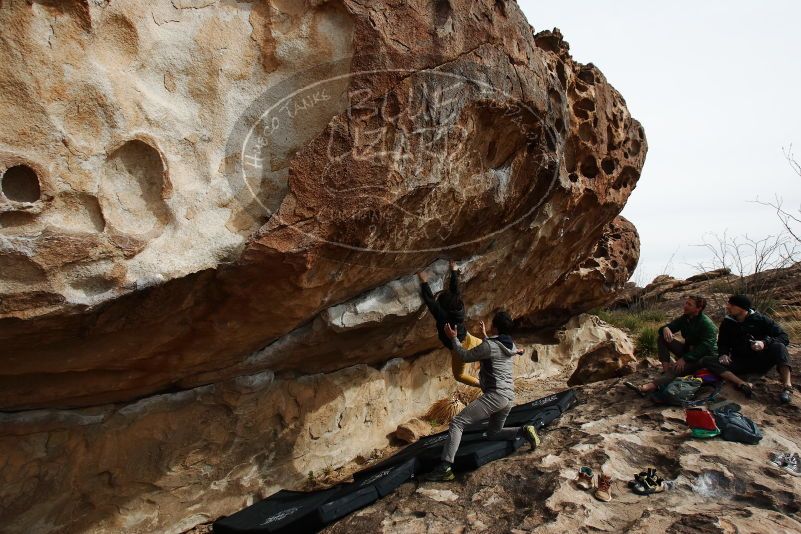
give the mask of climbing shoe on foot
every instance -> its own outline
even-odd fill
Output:
[[[428,481],[450,481],[455,479],[451,464],[447,462],[442,462],[430,472],[424,475],[424,479]]]
[[[786,404],[790,403],[792,399],[793,389],[790,387],[785,387],[780,394],[779,399],[782,404]]]
[[[629,381],[625,381],[624,383],[623,381],[624,387],[625,386],[633,390],[638,393],[639,396],[644,397],[646,396],[646,394],[640,387]]]
[[[739,385],[738,384],[737,388],[745,397],[749,399],[753,397],[753,390],[751,384],[747,383],[743,383]]]
[[[611,477],[599,473],[597,481],[597,487],[594,496],[599,500],[605,502],[609,502],[612,500],[612,496],[611,491],[612,481]]]
[[[581,489],[588,490],[592,488],[594,475],[592,469],[586,466],[583,466],[579,469],[577,478],[576,483]]]
[[[523,427],[523,434],[525,438],[529,443],[532,450],[536,449],[540,443],[540,438],[533,425],[527,425]]]

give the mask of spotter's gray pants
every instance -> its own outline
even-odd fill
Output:
[[[452,421],[449,428],[449,436],[442,453],[441,459],[452,464],[461,441],[463,431],[466,426],[481,421],[489,416],[489,425],[487,431],[487,440],[511,440],[517,437],[521,427],[503,428],[504,423],[513,405],[511,400],[496,392],[489,392],[483,394],[463,409]]]

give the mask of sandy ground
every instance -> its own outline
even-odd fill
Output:
[[[581,532],[654,532],[681,533],[696,532],[747,533],[801,532],[801,480],[766,464],[771,450],[800,452],[801,430],[799,423],[801,392],[797,389],[793,405],[778,404],[779,381],[775,373],[755,380],[755,397],[749,401],[727,386],[720,397],[741,404],[743,412],[758,424],[766,436],[757,446],[722,441],[690,438],[682,409],[658,407],[623,387],[621,378],[579,387],[579,404],[544,431],[542,446],[532,453],[526,446],[514,455],[470,472],[458,474],[456,481],[441,483],[413,481],[403,485],[395,493],[323,530],[327,533],[382,532],[416,533],[525,532],[550,533]],[[605,504],[574,484],[575,473],[584,464],[613,477],[613,501]],[[672,490],[651,496],[637,496],[626,487],[633,474],[654,466],[662,477],[676,481]],[[564,388],[566,375],[542,382],[533,381],[527,384],[517,400],[530,400]],[[629,377],[638,382],[654,375],[655,371]],[[801,384],[801,376],[795,375],[794,381]]]
[[[765,436],[757,446],[721,441],[690,438],[682,408],[657,406],[624,387],[620,378],[578,387],[579,403],[542,432],[543,444],[533,452],[526,446],[513,455],[470,472],[458,473],[455,482],[435,483],[416,480],[404,484],[392,494],[324,529],[326,534],[374,533],[421,533],[526,532],[563,534],[567,532],[764,533],[801,532],[801,477],[796,478],[767,464],[770,451],[801,452],[801,388],[797,385],[793,404],[778,404],[779,382],[775,372],[754,380],[755,396],[750,401],[726,385],[718,399],[740,403],[743,413],[757,422]],[[613,502],[605,503],[595,499],[592,492],[579,489],[574,481],[578,468],[584,465],[613,477]],[[663,478],[674,481],[671,490],[650,496],[636,495],[626,487],[632,475],[653,466]],[[566,388],[567,372],[545,380],[518,380],[518,402],[525,402]],[[368,459],[361,458],[319,480],[309,481],[307,490],[348,480],[354,472],[398,450],[392,446]],[[625,379],[641,382],[657,374],[654,367]],[[211,532],[209,524],[191,530],[193,534]],[[793,350],[793,361],[801,360],[800,350]],[[801,375],[794,373],[794,384],[801,384]]]

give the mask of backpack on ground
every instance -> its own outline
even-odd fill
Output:
[[[698,406],[713,401],[722,389],[722,382],[716,382],[712,383],[706,382],[701,378],[690,375],[689,376],[679,377],[661,387],[651,395],[651,399],[658,404],[665,404],[684,407]]]
[[[659,404],[667,404],[677,406],[686,406],[693,401],[696,393],[703,384],[703,380],[690,376],[686,376],[677,378],[670,382],[659,387],[651,396],[652,400]]]
[[[739,411],[740,407],[735,404],[730,404],[712,411],[717,425],[721,432],[720,435],[724,440],[749,444],[756,444],[762,439],[763,435],[761,431],[754,422]]]

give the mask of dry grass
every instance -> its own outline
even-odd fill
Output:
[[[662,310],[643,308],[635,310],[597,310],[595,314],[604,321],[629,332],[634,337],[637,353],[643,355],[657,355],[657,345],[658,329],[670,320]]]
[[[791,343],[801,343],[801,306],[787,305],[779,305],[774,308],[774,318],[787,333],[790,339]]]
[[[482,393],[481,389],[476,387],[467,386],[462,384],[458,384],[457,389],[455,393],[456,398],[460,401],[465,405],[469,404],[478,398]]]
[[[465,405],[456,398],[455,394],[450,397],[438,400],[433,404],[423,418],[437,424],[445,424],[451,421],[454,416],[464,409]]]
[[[478,388],[472,387],[459,384],[456,390],[448,397],[439,400],[434,403],[425,415],[423,419],[439,424],[447,424],[468,404],[480,396],[482,391]]]

